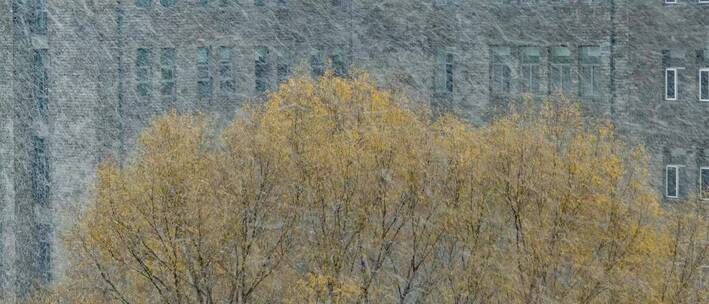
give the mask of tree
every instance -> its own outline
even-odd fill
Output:
[[[226,128],[220,129],[207,116],[171,113],[156,119],[142,134],[134,157],[124,164],[106,163],[99,168],[96,194],[67,237],[74,267],[44,298],[62,302],[175,303],[568,303],[656,303],[706,300],[698,269],[707,262],[706,213],[665,212],[648,182],[647,157],[642,148],[625,145],[608,123],[583,121],[579,108],[566,101],[549,101],[496,119],[489,125],[476,128],[449,114],[433,119],[429,111],[403,96],[377,88],[362,72],[345,79],[328,72],[318,80],[299,75],[288,80],[261,105],[246,106]]]

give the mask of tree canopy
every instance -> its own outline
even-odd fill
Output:
[[[547,101],[493,120],[489,125],[475,127],[449,114],[434,118],[425,108],[400,95],[379,88],[362,73],[345,79],[328,73],[319,79],[294,75],[262,104],[247,106],[223,129],[207,115],[170,113],[155,119],[140,137],[134,156],[124,164],[106,162],[99,167],[94,198],[66,236],[73,267],[39,301],[62,302],[155,303],[682,303],[701,303],[708,299],[699,268],[707,263],[707,213],[700,203],[682,212],[662,209],[648,179],[648,157],[641,147],[630,146],[617,136],[609,123],[584,120],[578,107],[566,101]]]

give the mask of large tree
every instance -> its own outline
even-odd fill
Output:
[[[648,181],[647,157],[641,148],[626,145],[606,122],[585,122],[578,108],[565,101],[530,103],[527,110],[493,120],[490,125],[476,128],[447,114],[434,120],[426,109],[401,96],[378,88],[362,73],[346,79],[328,73],[323,78],[293,77],[268,96],[264,104],[245,107],[227,127],[220,129],[206,116],[171,113],[154,120],[141,136],[135,155],[124,164],[108,162],[100,166],[94,197],[66,238],[73,266],[46,298],[67,302],[172,303],[632,303],[704,301],[708,295],[701,285],[700,268],[707,260],[706,209],[671,217],[661,208]]]

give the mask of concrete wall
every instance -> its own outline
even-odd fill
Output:
[[[540,49],[539,91],[531,96],[535,101],[549,97],[551,48],[565,46],[571,50],[571,94],[580,99],[589,116],[611,119],[626,138],[647,145],[652,155],[652,176],[660,197],[664,192],[664,169],[667,164],[682,165],[680,187],[682,196],[697,190],[699,166],[709,165],[708,103],[698,101],[698,69],[707,66],[696,61],[696,51],[709,47],[709,6],[686,0],[674,5],[665,5],[663,0],[472,1],[456,0],[338,0],[265,0],[265,6],[256,6],[252,0],[196,0],[176,0],[174,6],[165,7],[160,0],[152,0],[149,7],[136,7],[136,0],[49,0],[49,32],[37,36],[28,30],[33,0],[4,0],[0,6],[0,58],[0,250],[4,250],[0,258],[0,302],[31,290],[32,284],[45,278],[37,268],[37,226],[46,225],[52,227],[51,279],[57,279],[67,262],[57,234],[74,221],[75,214],[90,196],[96,164],[107,158],[126,160],[135,144],[136,136],[152,118],[171,109],[216,113],[226,122],[248,99],[262,97],[255,84],[255,48],[268,47],[267,63],[268,88],[276,89],[280,64],[287,64],[292,72],[316,55],[324,60],[338,49],[349,66],[367,70],[381,86],[403,90],[416,101],[430,103],[437,110],[451,110],[475,124],[484,124],[520,98],[522,81],[519,51],[526,46]],[[48,48],[50,89],[48,118],[42,120],[32,115],[31,73],[32,49]],[[45,138],[48,148],[51,186],[49,206],[36,206],[30,188],[33,135]],[[600,48],[598,92],[594,97],[580,97],[580,48],[590,46]],[[511,90],[507,94],[491,92],[491,50],[495,47],[510,47]],[[160,96],[160,56],[162,48],[176,49],[176,91],[174,96]],[[672,66],[681,67],[679,99],[675,101],[664,100],[664,78],[663,49],[685,56],[674,56]],[[219,47],[233,47],[232,66],[236,86],[233,94],[219,93]],[[210,47],[212,96],[204,99],[198,95],[197,48]],[[139,48],[151,49],[150,97],[137,94],[136,53]],[[440,50],[453,54],[453,92],[434,90],[442,67],[436,60]]]

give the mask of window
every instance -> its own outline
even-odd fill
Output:
[[[143,7],[146,8],[151,6],[152,2],[152,0],[136,0],[135,4],[139,7]]]
[[[33,52],[33,66],[32,73],[35,110],[38,117],[46,121],[48,114],[48,73],[47,69],[48,59],[48,53],[47,49],[35,49]]]
[[[666,168],[666,196],[669,198],[678,198],[679,194],[679,166],[675,165],[668,165]]]
[[[665,0],[664,2],[667,4],[674,4],[678,2],[675,0]],[[703,0],[699,0],[700,3],[704,2]]]
[[[311,53],[310,61],[311,73],[312,76],[317,77],[321,76],[324,74],[325,68],[323,60],[323,55],[321,51],[316,50]]]
[[[136,67],[136,77],[137,85],[136,90],[138,95],[145,97],[150,96],[151,92],[151,59],[152,55],[150,49],[140,48],[137,50]]]
[[[219,80],[220,91],[222,95],[230,95],[235,93],[235,83],[233,67],[233,47],[228,47],[223,46],[219,48]]]
[[[539,68],[541,56],[539,48],[533,47],[526,47],[521,49],[520,53],[521,71],[521,85],[522,91],[527,93],[536,94],[539,92]]]
[[[283,83],[287,81],[291,73],[291,69],[292,55],[286,51],[285,51],[280,54],[276,68],[277,75],[277,79],[278,83]]]
[[[709,200],[709,167],[701,167],[700,170],[700,182],[699,180],[700,188],[700,196],[702,200]]]
[[[511,48],[507,47],[496,47],[492,49],[492,52],[491,82],[492,82],[491,88],[493,93],[502,94],[507,94],[511,93],[511,71],[510,67],[511,61]]]
[[[164,7],[170,7],[174,6],[177,0],[160,0],[161,5]]]
[[[254,0],[254,5],[257,6],[265,6],[265,0]]]
[[[45,139],[37,136],[33,136],[32,141],[33,145],[32,158],[32,164],[31,162],[32,170],[31,182],[32,190],[32,194],[35,204],[42,206],[48,206],[49,200],[49,176],[48,159],[46,151],[46,144]]]
[[[550,93],[570,93],[572,90],[572,80],[571,67],[572,59],[570,49],[566,47],[555,47],[551,49],[550,87]]]
[[[51,281],[51,243],[52,235],[51,237],[52,230],[50,225],[46,224],[38,224],[37,227],[37,254],[37,269],[42,279],[45,283]]]
[[[446,50],[439,50],[436,57],[437,65],[436,69],[437,71],[435,82],[436,80],[436,92],[441,93],[453,93],[453,65],[454,55],[450,52]]]
[[[580,90],[581,96],[588,97],[598,96],[599,92],[600,68],[601,59],[599,47],[582,47],[580,50],[580,81],[581,85]]]
[[[163,48],[161,51],[160,66],[161,76],[160,91],[162,96],[175,96],[176,86],[176,50],[173,48]]]
[[[267,47],[260,46],[256,48],[255,53],[255,71],[254,69],[255,76],[255,88],[257,92],[265,92],[268,88],[269,84],[268,73],[268,57],[269,51]]]
[[[678,74],[676,68],[667,68],[665,71],[665,100],[677,100],[677,95],[678,87],[677,78]]]
[[[331,62],[333,71],[335,75],[339,76],[343,76],[347,74],[347,69],[344,56],[342,50],[338,48],[333,51],[330,57]]]
[[[709,101],[709,68],[703,68],[705,69],[700,69],[699,74],[699,97],[700,101]]]
[[[207,47],[198,47],[196,56],[197,78],[197,89],[199,97],[212,97],[212,77],[210,71],[210,60],[211,62],[210,49]]]
[[[47,31],[48,15],[47,4],[47,0],[34,0],[33,15],[33,24],[32,29],[35,34],[44,35]]]

